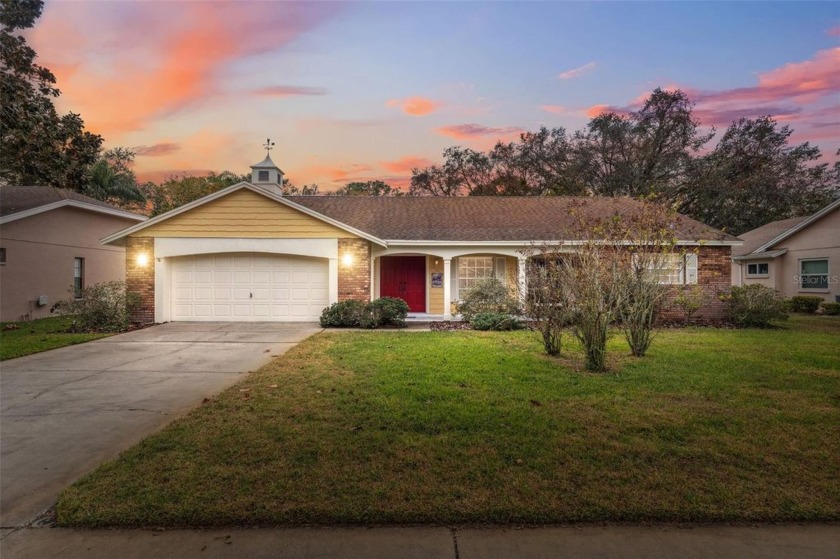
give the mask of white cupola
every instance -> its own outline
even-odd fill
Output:
[[[268,140],[265,147],[267,151],[265,159],[262,162],[252,165],[251,183],[261,187],[277,195],[283,196],[283,191],[282,187],[284,174],[282,170],[273,162],[268,153],[274,144]]]

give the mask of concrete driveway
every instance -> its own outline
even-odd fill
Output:
[[[0,527],[9,528],[27,524],[52,505],[61,490],[104,461],[118,457],[119,453],[200,403],[204,397],[217,393],[236,382],[246,372],[253,371],[320,329],[316,324],[249,323],[169,323],[100,340],[3,362],[0,366]]]

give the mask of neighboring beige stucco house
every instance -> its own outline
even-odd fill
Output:
[[[405,299],[412,315],[450,319],[453,303],[480,278],[497,277],[513,289],[525,286],[528,266],[523,250],[541,243],[575,242],[563,237],[577,205],[584,205],[593,218],[635,213],[641,205],[630,198],[515,197],[458,197],[283,196],[282,187],[283,172],[269,158],[252,167],[251,181],[240,183],[105,238],[107,246],[126,246],[126,279],[129,289],[141,295],[142,306],[134,318],[140,322],[189,321],[315,321],[330,303],[352,299],[366,301],[387,296]],[[676,232],[688,253],[675,255],[669,283],[700,285],[712,295],[731,288],[730,248],[741,241],[683,216]],[[713,297],[703,312],[710,318],[721,316],[723,303]]]
[[[761,284],[777,290],[785,297],[800,295],[817,295],[828,301],[840,301],[840,208],[840,199],[810,216],[783,220],[770,223],[738,236],[744,241],[744,245],[733,249],[732,272],[733,285]]]
[[[148,219],[71,191],[46,187],[25,187],[3,186],[0,190],[0,321],[12,321],[41,318],[49,315],[51,307],[58,301],[69,297],[72,288],[125,278],[125,252],[123,247],[102,245],[100,239],[116,231]]]

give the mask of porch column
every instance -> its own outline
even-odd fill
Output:
[[[338,258],[329,258],[328,278],[329,298],[329,305],[338,302],[338,272],[339,274]]]
[[[526,273],[527,269],[527,257],[521,255],[518,259],[518,275],[519,297],[520,305],[524,308],[526,302],[527,292],[527,277]]]
[[[444,304],[443,315],[443,320],[451,320],[452,316],[451,311],[451,258],[443,258],[443,285],[444,295],[443,300]]]

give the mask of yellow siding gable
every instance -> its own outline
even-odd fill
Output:
[[[204,204],[139,231],[130,236],[145,237],[235,237],[258,238],[357,238],[357,236],[250,190],[244,188],[223,197]]]

